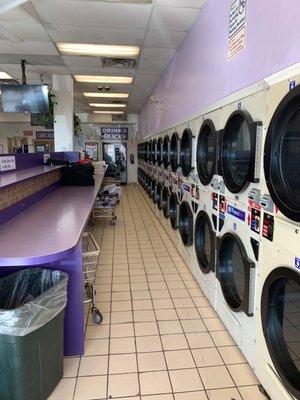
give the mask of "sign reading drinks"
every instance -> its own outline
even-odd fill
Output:
[[[121,141],[128,140],[128,128],[126,127],[101,127],[101,139],[104,140]]]

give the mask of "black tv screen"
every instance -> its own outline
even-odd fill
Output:
[[[41,113],[45,114],[49,113],[49,90],[47,85],[19,85],[1,84],[1,96],[3,111],[8,112],[24,113],[37,114]]]

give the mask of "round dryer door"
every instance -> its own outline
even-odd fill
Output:
[[[204,211],[200,211],[197,216],[195,223],[195,228],[194,232],[195,238],[195,249],[198,262],[200,268],[203,273],[207,274],[212,271],[215,271],[215,261],[216,239],[216,235],[214,231],[208,214]]]
[[[163,140],[163,148],[162,153],[163,163],[165,170],[168,167],[169,163],[169,137],[167,136],[165,136]]]
[[[157,143],[157,162],[160,167],[162,163],[162,138],[160,138],[162,137],[158,138]]]
[[[243,111],[235,111],[229,118],[224,129],[221,145],[220,153],[221,169],[225,184],[232,193],[237,193],[243,191],[249,184],[249,182],[255,182],[255,168],[256,146],[256,135],[258,123],[254,123],[250,115]]]
[[[205,120],[200,128],[197,145],[197,152],[196,156],[197,160],[197,169],[200,181],[204,186],[208,185],[211,181],[213,177],[216,172],[217,148],[217,136],[213,122],[210,120]]]
[[[150,195],[151,185],[151,179],[149,175],[147,175],[146,180],[146,191],[148,194],[149,195]]]
[[[238,312],[242,310],[249,316],[253,316],[253,311],[250,302],[251,273],[255,266],[253,262],[248,259],[244,245],[238,236],[227,232],[219,241],[218,250],[218,264],[217,277],[220,283],[224,297],[228,305],[233,311]]]
[[[180,143],[180,165],[182,170],[182,174],[186,177],[189,175],[192,169],[192,149],[193,135],[191,130],[187,128],[183,131],[182,137]]]
[[[261,310],[263,330],[270,356],[281,379],[289,391],[296,399],[300,399],[300,348],[299,344],[300,332],[300,276],[298,272],[286,267],[281,267],[273,270],[264,283],[261,302]]]
[[[285,216],[297,222],[300,222],[300,130],[300,86],[297,86],[294,90],[290,91],[286,97],[280,103],[270,123],[265,144],[265,154],[264,163],[265,175],[269,191],[275,204]]]
[[[175,131],[172,135],[170,143],[170,162],[171,168],[173,172],[176,172],[178,168],[178,153],[179,141],[179,137],[177,133]]]
[[[174,230],[178,229],[178,202],[177,197],[175,193],[173,193],[170,195],[169,204],[169,214],[171,225]]]
[[[152,180],[151,191],[151,198],[154,204],[155,202],[156,204],[156,190],[157,184],[155,180],[155,179]]]
[[[157,140],[155,139],[153,139],[152,144],[152,163],[155,164],[157,160],[156,151],[157,144]]]
[[[155,194],[155,183],[154,179],[150,178],[150,185],[149,196],[152,200]]]
[[[151,138],[148,142],[148,156],[147,158],[149,163],[152,163],[152,141]]]
[[[169,217],[169,210],[170,202],[169,204],[170,198],[170,193],[168,187],[164,187],[162,193],[162,208],[164,216],[167,220]]]
[[[158,183],[156,189],[156,203],[159,210],[163,209],[162,208],[162,187],[160,183]]]
[[[185,246],[191,246],[193,243],[193,214],[190,206],[188,202],[184,201],[180,204],[179,209],[179,231],[182,241]]]

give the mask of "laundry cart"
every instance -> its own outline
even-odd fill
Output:
[[[95,324],[101,324],[103,317],[99,310],[95,305],[95,299],[96,291],[94,286],[100,255],[100,250],[98,245],[94,237],[91,232],[86,232],[82,234],[83,257],[83,281],[84,285],[85,295],[84,303],[91,303],[91,312],[92,318]]]

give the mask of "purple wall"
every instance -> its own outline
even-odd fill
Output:
[[[177,53],[167,68],[153,92],[154,95],[159,94],[164,102],[164,111],[162,115],[157,112],[155,102],[147,100],[140,114],[140,129],[142,137],[167,128],[178,121],[208,106],[237,91],[293,64],[300,61],[299,45],[300,41],[300,30],[299,19],[300,5],[299,0],[274,1],[270,0],[248,0],[246,49],[232,60],[227,62],[227,55],[228,7],[234,0],[207,0],[193,27],[190,30]]]

